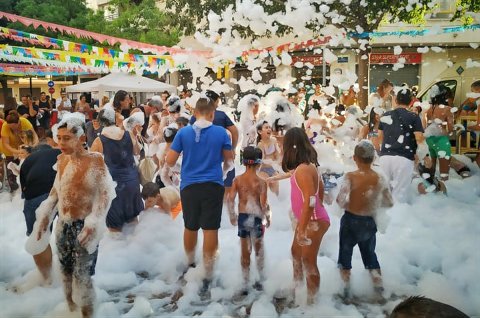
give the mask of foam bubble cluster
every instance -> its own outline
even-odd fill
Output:
[[[132,132],[135,127],[139,126],[143,126],[145,122],[145,117],[143,112],[137,112],[131,115],[123,121],[123,125],[126,131]]]
[[[111,103],[106,103],[103,109],[103,111],[104,111],[102,116],[110,122],[113,123],[115,123],[115,111]]]
[[[57,135],[58,129],[58,127],[62,126],[66,124],[67,124],[67,128],[70,132],[73,129],[75,129],[75,134],[78,138],[79,137],[85,134],[85,132],[83,128],[85,123],[85,116],[81,113],[66,113],[68,114],[64,114],[62,119],[58,124],[57,128],[54,130],[55,136],[56,141],[58,141]]]

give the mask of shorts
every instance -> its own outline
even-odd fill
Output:
[[[233,181],[235,177],[235,168],[234,168],[228,172],[224,181],[224,187],[231,187],[233,183]]]
[[[340,226],[340,241],[338,263],[338,268],[343,269],[352,269],[351,260],[354,246],[358,244],[363,262],[365,268],[371,270],[380,268],[375,251],[376,241],[376,236],[377,228],[373,217],[367,216],[361,216],[355,215],[345,210],[345,214],[342,216]]]
[[[47,199],[50,193],[46,193],[31,199],[25,200],[24,205],[23,213],[24,213],[26,224],[27,229],[26,234],[28,236],[32,233],[34,224],[36,220],[36,211],[37,209],[43,201]]]
[[[238,218],[238,236],[241,238],[253,237],[258,239],[263,237],[265,229],[262,219],[252,214],[246,213],[239,213]]]
[[[270,177],[273,177],[271,176],[275,175],[276,171],[273,167],[263,167],[263,165],[260,169],[260,172],[264,172],[265,173]]]
[[[94,253],[90,254],[88,252],[85,248],[81,246],[77,238],[84,226],[84,220],[78,220],[71,223],[66,223],[58,220],[56,232],[58,255],[63,274],[68,275],[73,275],[78,281],[85,282],[89,280],[95,273],[95,269],[98,253],[98,246]]]
[[[451,155],[451,146],[450,141],[448,136],[431,136],[426,138],[426,141],[429,148],[431,158],[439,158],[450,157]],[[440,154],[439,153],[439,152],[445,152]]]
[[[223,204],[224,188],[222,185],[212,182],[207,182],[205,183],[191,184],[180,191],[180,194],[183,211],[184,225],[186,229],[193,231],[197,231],[201,228],[203,230],[218,230],[220,227]]]

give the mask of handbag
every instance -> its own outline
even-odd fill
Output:
[[[138,167],[139,172],[140,176],[140,182],[143,187],[147,182],[152,182],[154,177],[157,170],[157,166],[151,156],[145,156],[144,158],[140,160]],[[146,154],[148,151],[148,145],[145,140],[144,137],[140,136],[138,137],[137,137],[143,148]]]

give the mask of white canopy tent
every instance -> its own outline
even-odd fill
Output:
[[[106,92],[115,92],[119,90],[124,90],[128,92],[149,93],[160,93],[164,91],[167,91],[172,94],[176,94],[177,90],[175,86],[171,85],[155,80],[134,74],[120,73],[111,73],[99,79],[79,84],[66,87],[66,92],[69,93],[98,92],[100,95]]]

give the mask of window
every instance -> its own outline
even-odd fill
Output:
[[[449,18],[454,14],[456,9],[455,2],[456,1],[448,0],[438,0],[436,1],[437,7],[435,11],[435,12],[432,16],[433,19],[445,19]]]
[[[457,81],[455,80],[443,80],[445,81],[440,81],[434,84],[422,95],[418,97],[422,102],[427,101],[429,102],[430,100],[430,92],[433,85],[443,85],[447,87],[451,92],[451,94],[452,100],[455,96],[455,94],[457,86]]]

